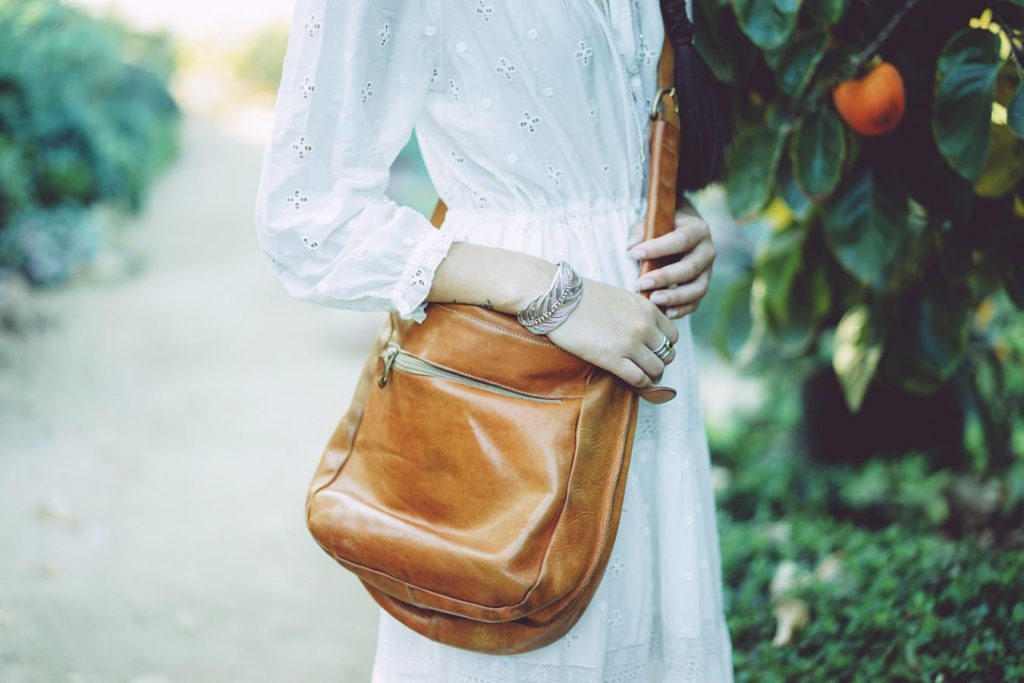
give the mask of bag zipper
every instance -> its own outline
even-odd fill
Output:
[[[557,398],[541,397],[507,388],[447,369],[425,360],[406,351],[393,343],[389,343],[380,355],[384,362],[384,368],[378,381],[378,386],[383,387],[393,369],[416,375],[448,379],[504,396],[545,403],[561,403],[563,399]]]

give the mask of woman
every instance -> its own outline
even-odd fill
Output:
[[[723,614],[718,538],[688,314],[696,308],[707,287],[714,255],[707,226],[690,206],[681,210],[676,232],[638,245],[646,196],[648,122],[665,28],[658,0],[297,0],[270,142],[264,160],[256,211],[259,244],[287,291],[298,298],[338,309],[396,312],[422,322],[428,301],[458,301],[514,313],[550,285],[557,260],[566,259],[584,279],[583,300],[549,337],[554,343],[640,387],[661,383],[677,388],[678,397],[660,406],[642,400],[620,525],[606,573],[582,618],[563,638],[537,650],[508,657],[448,647],[416,634],[381,609],[374,681],[732,681],[731,646]],[[449,210],[439,231],[423,215],[390,199],[386,192],[391,165],[414,128],[429,175]],[[638,283],[639,259],[675,253],[679,260]],[[654,353],[667,335],[675,349],[662,359]],[[653,290],[650,302],[638,290]]]

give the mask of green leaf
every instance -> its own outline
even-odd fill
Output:
[[[738,73],[743,73],[755,55],[755,49],[738,26],[733,12],[726,2],[724,6],[717,0],[693,0],[694,23],[704,28],[696,33],[694,43],[699,52],[716,77],[724,83],[736,83]]]
[[[831,304],[831,292],[827,278],[827,272],[823,260],[815,256],[812,249],[805,249],[802,267],[791,282],[784,319],[771,319],[775,334],[786,352],[795,356],[801,356],[807,354],[818,330],[823,317],[829,311]]]
[[[805,4],[810,15],[819,22],[827,26],[830,26],[836,23],[841,19],[847,8],[847,4],[846,0],[805,0]]]
[[[744,347],[750,343],[753,327],[753,319],[751,311],[751,297],[752,273],[747,271],[744,275],[729,282],[727,288],[722,297],[714,319],[712,334],[712,340],[715,348],[722,356],[731,361],[735,361],[742,356]]]
[[[998,257],[1000,277],[1007,295],[1012,303],[1020,309],[1024,309],[1024,259],[1019,256],[1024,253],[1024,231],[1021,227],[1019,215],[1010,220],[999,224],[996,241],[993,250]]]
[[[1007,125],[1017,136],[1024,137],[1024,85],[1017,90],[1007,108]]]
[[[802,226],[792,226],[785,229],[771,233],[767,240],[762,244],[755,257],[755,271],[758,276],[764,279],[766,287],[765,300],[764,304],[770,318],[777,320],[786,320],[792,283],[801,269],[803,258],[803,249],[808,231]]]
[[[966,28],[953,35],[946,43],[938,60],[935,91],[932,110],[932,128],[939,150],[949,163],[965,178],[974,181],[980,176],[989,152],[989,137],[996,79],[1002,64],[999,37],[986,30]]]
[[[1001,67],[996,79],[994,101],[1008,108],[1011,101],[1021,87],[1021,76],[1017,69],[1016,63],[1012,60],[1007,60]]]
[[[811,201],[795,181],[789,155],[781,158],[777,170],[775,191],[783,200],[799,222],[807,218],[812,207]]]
[[[790,158],[796,180],[800,187],[811,199],[819,201],[830,193],[839,182],[843,163],[846,155],[845,137],[841,121],[830,107],[823,107],[812,112],[801,120],[790,142]]]
[[[852,412],[858,412],[867,389],[877,370],[883,349],[884,333],[872,316],[868,304],[860,303],[848,309],[837,325],[833,349],[832,364],[841,384],[847,404]]]
[[[763,49],[769,50],[781,46],[794,30],[800,5],[800,0],[732,0],[732,5],[740,27],[755,44]]]
[[[863,168],[839,185],[823,206],[823,215],[826,238],[839,263],[862,283],[871,287],[881,287],[885,276],[907,237],[908,206],[906,193],[900,188],[884,186],[872,168]]]
[[[1002,196],[1012,191],[1024,177],[1024,141],[1018,137],[1005,125],[993,125],[991,132],[991,150],[984,169],[981,175],[974,185],[974,189],[977,195],[990,198]]]
[[[788,354],[803,354],[813,337],[818,323],[831,307],[831,295],[824,263],[824,251],[820,236],[805,225],[795,225],[772,234],[758,251],[755,260],[755,274],[764,293],[758,301],[764,312],[764,321]]]
[[[736,218],[750,218],[764,207],[769,197],[782,146],[783,136],[780,131],[764,126],[758,126],[745,129],[739,133],[733,142],[729,152],[729,175],[726,182],[726,190],[729,209]]]
[[[772,66],[775,70],[780,89],[791,97],[798,98],[807,86],[824,54],[828,38],[827,31],[804,31],[785,45],[779,53],[777,63]]]
[[[895,342],[887,353],[887,370],[908,390],[924,394],[934,392],[950,378],[963,358],[967,346],[969,313],[969,299],[967,291],[935,284],[925,292],[919,301],[907,301],[898,326],[891,330]]]

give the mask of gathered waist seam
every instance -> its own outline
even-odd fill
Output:
[[[639,215],[643,208],[644,200],[630,201],[599,200],[568,202],[553,206],[524,209],[516,209],[482,208],[470,206],[462,206],[448,207],[444,223],[455,222],[473,218],[498,222],[502,224],[537,225],[553,225],[562,224],[574,227],[585,225],[595,217],[608,215],[625,216],[633,214]]]

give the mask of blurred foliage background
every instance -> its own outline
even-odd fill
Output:
[[[726,182],[691,197],[712,227],[719,250],[711,291],[691,320],[699,342],[764,391],[754,410],[735,408],[709,420],[728,604],[738,681],[1015,681],[1024,679],[1024,280],[1024,0],[694,0],[698,47],[723,83],[738,125]],[[231,43],[184,44],[161,32],[141,32],[51,0],[0,0],[0,269],[42,287],[63,282],[94,256],[103,236],[97,206],[138,213],[158,173],[176,158],[180,112],[168,85],[178,71],[230,74],[230,86],[193,79],[181,89],[207,104],[228,100],[271,107],[287,39],[287,26],[278,21]],[[414,135],[397,162],[391,188],[396,199],[428,213],[436,199],[419,159]]]
[[[695,0],[698,46],[725,87],[738,125],[724,190],[727,209],[748,230],[748,250],[728,253],[709,301],[695,315],[713,346],[739,368],[769,381],[770,398],[756,414],[711,427],[715,456],[725,483],[718,493],[739,680],[1011,681],[1024,679],[1024,555],[1024,316],[1024,102],[1020,2],[971,0]],[[762,618],[769,610],[778,618],[774,630]]]
[[[179,111],[166,86],[174,66],[172,46],[167,36],[136,33],[124,25],[93,17],[53,0],[0,1],[0,267],[21,273],[34,285],[51,285],[65,281],[74,267],[87,262],[95,255],[101,230],[88,209],[102,203],[137,214],[154,177],[175,157]]]

